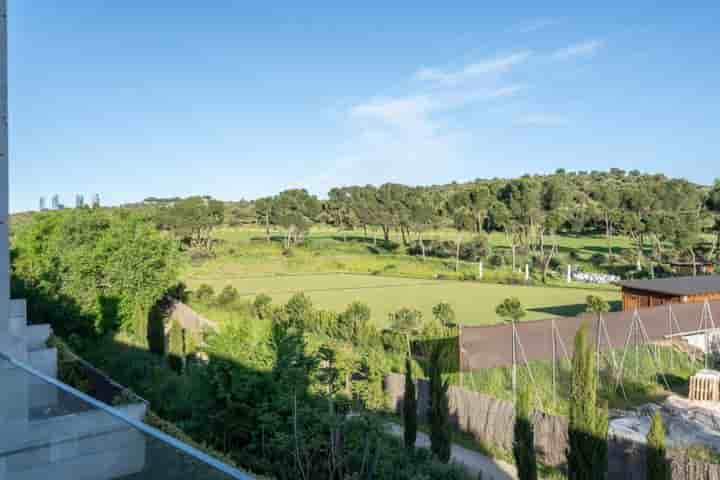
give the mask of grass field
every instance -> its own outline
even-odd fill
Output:
[[[458,322],[475,325],[496,323],[500,320],[495,313],[495,307],[507,296],[518,296],[528,312],[525,319],[530,320],[567,315],[575,315],[585,310],[585,297],[590,293],[602,296],[612,302],[620,300],[617,292],[570,288],[517,286],[445,280],[421,280],[408,278],[347,274],[301,274],[297,275],[271,275],[246,277],[234,276],[195,276],[187,281],[191,289],[203,283],[209,284],[217,291],[228,285],[235,287],[241,295],[250,299],[261,292],[270,295],[275,303],[286,302],[294,293],[303,292],[309,296],[317,307],[341,312],[351,301],[362,301],[371,307],[373,319],[378,326],[384,326],[390,313],[402,307],[412,307],[422,311],[426,318],[431,318],[433,306],[442,301],[450,303],[456,312]]]
[[[403,248],[388,251],[376,246],[371,240],[355,237],[360,232],[348,232],[346,242],[344,233],[327,228],[314,228],[303,245],[293,248],[291,254],[284,254],[281,242],[265,242],[265,229],[252,227],[218,229],[214,235],[220,241],[214,257],[189,262],[182,277],[191,289],[209,283],[217,293],[227,285],[234,286],[243,297],[250,299],[261,292],[270,295],[275,303],[285,302],[296,292],[305,292],[319,308],[340,311],[353,301],[361,301],[370,305],[374,322],[379,326],[385,326],[389,314],[403,307],[418,308],[427,318],[431,317],[432,307],[442,301],[450,303],[456,312],[458,322],[466,324],[490,324],[500,321],[494,309],[505,298],[517,295],[527,310],[526,320],[575,315],[583,311],[587,294],[597,294],[612,302],[619,302],[619,293],[615,288],[578,285],[568,289],[560,275],[551,280],[550,286],[521,286],[502,283],[513,277],[519,280],[523,275],[511,272],[509,268],[485,268],[483,282],[457,280],[475,275],[478,270],[477,264],[461,262],[459,271],[455,271],[454,259],[420,258],[405,254]],[[564,248],[573,249],[588,255],[601,251],[606,245],[604,237],[562,237],[559,242]],[[429,232],[430,237],[454,239],[455,233],[448,229]],[[496,248],[505,246],[505,236],[497,233],[490,237]],[[629,246],[627,239],[614,238],[615,250]],[[534,272],[536,285],[538,272]]]

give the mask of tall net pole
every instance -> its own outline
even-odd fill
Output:
[[[569,361],[570,359],[567,349],[557,327],[556,321],[553,317],[551,321],[552,345],[552,384],[553,404],[557,403],[557,385],[558,369],[557,364],[562,360],[558,358],[558,347],[560,347],[566,361]]]
[[[699,331],[704,331],[704,341],[705,345],[704,358],[704,368],[707,369],[709,365],[709,358],[712,347],[712,342],[710,336],[716,332],[716,328],[712,314],[709,301],[706,299],[703,304],[703,308],[701,312]]]
[[[622,358],[616,381],[616,387],[622,386],[626,357],[629,350],[634,349],[636,357],[636,378],[639,377],[639,363],[641,350],[645,348],[654,366],[656,373],[659,373],[667,389],[670,390],[669,384],[665,375],[660,368],[657,356],[657,351],[652,348],[650,339],[641,317],[638,309],[636,307],[629,327]]]

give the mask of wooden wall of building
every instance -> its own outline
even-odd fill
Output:
[[[623,287],[622,291],[623,301],[623,311],[630,311],[636,308],[646,308],[664,305],[670,303],[702,303],[706,300],[714,301],[715,300],[720,300],[720,292],[698,295],[683,296],[682,297],[647,291],[634,289]]]

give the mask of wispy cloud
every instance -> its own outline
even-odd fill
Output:
[[[478,89],[474,90],[417,95],[408,97],[375,99],[355,105],[349,109],[350,117],[380,120],[387,124],[400,125],[414,122],[435,113],[460,108],[471,103],[515,96],[528,87],[519,84],[489,89]]]
[[[591,39],[593,40],[588,40],[554,51],[551,55],[551,57],[557,60],[566,60],[578,57],[583,57],[590,56],[605,47],[605,41],[598,39]]]
[[[555,127],[564,126],[569,124],[569,119],[561,115],[545,114],[528,114],[517,119],[515,123],[517,126],[528,127]]]
[[[520,34],[532,33],[558,24],[560,22],[556,19],[548,18],[540,18],[520,23],[511,27],[506,31],[509,33],[522,33]]]
[[[504,55],[494,57],[475,63],[469,64],[458,70],[452,71],[446,71],[439,69],[427,68],[416,71],[415,78],[424,81],[434,82],[442,86],[455,86],[467,81],[491,74],[495,74],[507,72],[514,67],[527,61],[533,53],[529,50],[525,50]]]

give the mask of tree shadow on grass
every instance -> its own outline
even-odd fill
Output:
[[[528,308],[529,311],[548,314],[553,316],[562,317],[574,317],[587,312],[587,305],[583,303],[581,304],[573,304],[539,307]],[[622,301],[609,301],[610,309],[612,311],[619,311],[622,306]]]

